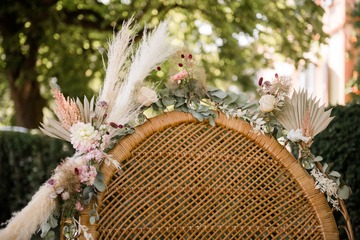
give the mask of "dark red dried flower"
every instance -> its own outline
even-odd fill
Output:
[[[258,81],[258,85],[261,86],[262,86],[263,82],[263,77],[260,77]]]
[[[185,55],[183,54],[181,54],[181,58],[185,58]]]
[[[266,81],[262,84],[265,86],[271,86],[272,85],[271,82],[267,81]]]
[[[278,78],[279,76],[277,72],[275,75],[275,78]]]
[[[103,116],[104,119],[108,116],[105,112],[105,114]]]
[[[120,128],[123,128],[123,125],[119,124],[118,127],[118,128],[122,129]]]
[[[159,72],[161,69],[161,67],[159,66],[156,68]]]
[[[181,63],[178,64],[179,67],[183,67],[183,64]]]
[[[80,173],[79,169],[77,168],[75,168],[74,171],[76,175],[79,175]]]
[[[118,125],[116,123],[112,122],[110,122],[110,126],[114,128],[118,128]]]
[[[51,178],[51,179],[48,180],[47,183],[52,186],[54,186],[56,182],[56,180]]]
[[[193,55],[192,57],[192,54],[189,54],[188,57],[190,59],[192,59]]]

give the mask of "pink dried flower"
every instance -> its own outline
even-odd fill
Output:
[[[97,172],[95,167],[93,166],[85,166],[87,165],[80,167],[79,172],[79,179],[81,183],[84,183],[89,186],[94,184],[95,179],[97,175]]]
[[[81,204],[82,203],[78,202],[75,204],[75,208],[79,211],[83,211],[84,209]]]
[[[85,159],[88,161],[93,160],[97,162],[100,162],[104,157],[103,153],[101,153],[103,152],[97,149],[96,149],[94,150],[93,150],[89,152],[85,155]],[[105,135],[103,136],[107,136],[109,135]]]
[[[70,195],[69,192],[66,191],[62,193],[61,196],[61,197],[64,201],[70,199]]]
[[[174,83],[180,84],[181,80],[182,80],[188,77],[189,75],[187,71],[185,70],[182,71],[170,77],[170,81]]]
[[[65,129],[69,130],[72,125],[80,121],[81,121],[81,113],[74,100],[69,98],[65,99],[64,95],[60,92],[60,90],[54,87],[51,90],[55,99],[56,108],[54,110],[55,113],[59,119],[62,125]]]
[[[54,186],[56,182],[56,180],[51,178],[51,179],[48,180],[47,183],[48,184],[52,186]]]

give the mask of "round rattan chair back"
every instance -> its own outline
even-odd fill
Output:
[[[135,133],[121,140],[111,152],[116,160],[120,162],[123,171],[116,170],[113,166],[103,165],[102,169],[108,189],[98,197],[99,221],[94,225],[89,224],[88,212],[92,210],[92,205],[82,213],[81,222],[89,227],[89,231],[97,239],[338,239],[339,235],[332,212],[323,194],[314,189],[314,181],[287,150],[275,140],[269,137],[255,134],[247,123],[238,119],[229,119],[220,113],[214,128],[205,122],[199,122],[187,113],[171,112],[154,118],[136,129]]]

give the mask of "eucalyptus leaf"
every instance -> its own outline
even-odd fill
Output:
[[[203,115],[202,114],[192,110],[188,111],[197,119],[200,121],[203,121],[204,119]]]
[[[89,221],[91,225],[95,224],[96,220],[96,217],[95,216],[91,216],[89,220]]]
[[[324,171],[325,173],[328,168],[328,164],[326,162],[323,166],[323,173]]]
[[[324,159],[320,156],[317,156],[314,160],[315,162],[319,162],[323,160]]]
[[[160,108],[166,107],[162,104],[162,101],[160,100],[158,101],[153,105],[155,105]]]
[[[341,177],[341,174],[339,172],[335,171],[331,171],[329,175],[334,177],[339,178]]]
[[[185,106],[183,106],[179,109],[183,112],[189,112],[189,109]]]
[[[186,97],[186,95],[188,92],[186,89],[182,88],[178,89],[173,90],[173,94],[178,97]]]
[[[214,127],[216,125],[215,122],[214,118],[215,117],[211,116],[209,118],[209,124]]]
[[[51,228],[54,228],[58,226],[58,220],[54,217],[53,213],[52,216],[51,214],[48,220],[48,222]]]
[[[45,240],[52,240],[57,239],[55,235],[55,232],[52,230],[48,231],[48,232],[45,237],[42,238]]]
[[[165,97],[163,98],[162,99],[162,103],[166,106],[170,106],[174,104],[175,102],[175,98],[171,97]]]
[[[97,212],[96,209],[91,209],[93,210],[89,211],[90,216],[96,216]]]
[[[179,108],[185,104],[185,102],[176,102],[174,106],[175,108]]]
[[[227,96],[226,92],[223,91],[219,89],[210,93],[211,95],[221,99],[223,99]]]
[[[345,185],[344,185],[338,189],[337,193],[340,199],[341,199],[345,200],[349,198],[351,194],[351,188],[349,186]]]
[[[239,96],[239,95],[233,92],[228,92],[226,97],[225,97],[223,102],[225,103],[223,104],[230,105],[232,103],[236,102]]]
[[[47,234],[51,228],[50,224],[47,222],[46,223],[41,225],[41,238],[44,238]]]
[[[218,90],[218,88],[216,87],[211,86],[207,86],[207,91],[210,93]]]
[[[99,171],[95,179],[94,184],[95,187],[98,191],[103,192],[106,188],[104,181],[104,176],[101,171]]]

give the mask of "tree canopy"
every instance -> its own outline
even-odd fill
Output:
[[[315,44],[324,42],[326,37],[322,30],[322,8],[313,1],[305,0],[292,1],[286,0],[269,1],[257,0],[127,0],[103,2],[94,0],[25,0],[19,1],[5,0],[0,2],[0,91],[2,99],[0,105],[0,121],[4,124],[9,124],[9,117],[14,114],[12,124],[35,129],[43,119],[43,112],[50,98],[49,81],[56,79],[65,94],[71,96],[92,95],[99,90],[100,84],[104,77],[103,55],[106,59],[106,43],[116,29],[120,28],[123,22],[133,16],[139,25],[139,32],[143,31],[144,25],[151,29],[161,20],[170,18],[169,29],[177,44],[187,47],[195,53],[206,69],[209,81],[214,83],[223,82],[240,86],[244,90],[252,89],[255,70],[270,66],[277,53],[295,64],[308,61],[303,57]],[[15,112],[7,111],[13,106]]]

